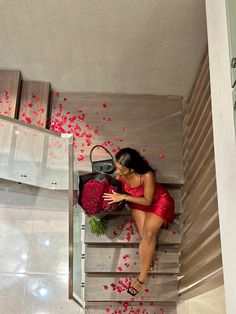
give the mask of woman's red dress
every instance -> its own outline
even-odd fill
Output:
[[[169,223],[173,222],[174,218],[174,201],[173,199],[167,190],[160,184],[156,182],[155,190],[153,200],[151,205],[150,206],[146,206],[133,203],[129,203],[129,207],[135,209],[141,210],[145,212],[150,212],[160,217],[163,221],[163,227],[167,229]],[[126,193],[132,196],[139,197],[144,196],[144,188],[140,181],[140,186],[134,187],[130,187],[124,180],[120,175],[119,179],[123,184],[123,188]]]

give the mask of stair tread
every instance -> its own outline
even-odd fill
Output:
[[[138,302],[130,302],[124,301],[122,302],[86,302],[86,308],[88,309],[88,313],[91,314],[103,314],[101,313],[118,314],[120,310],[122,314],[123,313],[131,313],[136,314],[140,313],[147,314],[176,314],[176,303],[152,302],[153,301],[145,302],[144,301]]]
[[[176,302],[177,296],[177,275],[154,275],[149,276],[142,290],[135,298],[128,294],[126,290],[131,278],[131,280],[136,280],[136,275],[123,276],[117,275],[86,274],[85,296],[85,300],[88,301],[147,301],[172,302]]]
[[[111,247],[106,246],[108,245],[87,245],[85,253],[85,272],[99,272],[104,273],[122,271],[120,272],[138,273],[140,270],[140,262],[138,250],[138,246],[134,247],[118,245]],[[179,254],[177,248],[169,247],[158,247],[154,260],[155,261],[153,270],[149,273],[179,273]]]
[[[133,219],[129,216],[119,216],[114,218],[107,221],[107,230],[106,234],[98,237],[97,235],[91,234],[88,222],[89,218],[86,216],[85,231],[85,243],[139,243],[139,238]],[[180,244],[180,232],[179,227],[180,223],[179,219],[175,219],[175,221],[170,225],[168,229],[161,229],[160,233],[158,237],[158,244]]]

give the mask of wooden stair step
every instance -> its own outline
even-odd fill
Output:
[[[12,118],[16,118],[18,114],[18,103],[20,87],[21,80],[21,76],[20,71],[16,70],[0,70],[0,114],[11,117]]]
[[[22,84],[20,100],[19,116],[19,120],[23,122],[31,124],[45,128],[49,125],[48,116],[50,109],[50,82],[28,81],[23,81]]]
[[[158,302],[142,302],[144,301],[136,302],[132,302],[122,301],[120,302],[86,302],[86,310],[87,308],[89,314],[102,314],[106,313],[113,314],[123,313],[144,314],[176,314],[176,303]]]
[[[133,219],[129,216],[120,216],[107,220],[107,229],[106,234],[98,237],[90,232],[89,222],[88,224],[89,217],[86,217],[85,230],[85,243],[139,243],[139,237]],[[180,244],[180,222],[177,217],[172,224],[171,223],[168,229],[161,229],[160,233],[158,237],[158,243],[162,245],[169,245]]]
[[[175,203],[175,215],[179,215],[182,214],[183,210],[182,212],[181,191],[181,187],[179,186],[171,186],[167,184],[163,184],[167,189],[173,198]]]
[[[85,300],[88,301],[141,301],[176,302],[177,298],[177,275],[159,275],[153,274],[149,276],[143,288],[138,295],[134,298],[126,292],[128,285],[129,287],[130,280],[136,281],[136,275],[125,276],[122,274],[87,274],[85,282]]]
[[[113,246],[92,244],[86,246],[85,255],[86,259],[85,264],[85,272],[89,273],[94,272],[101,273],[116,272],[122,269],[122,272],[137,273],[140,271],[140,262],[138,250],[138,247],[133,247],[126,245],[119,245]],[[179,256],[178,249],[174,247],[168,247],[158,246],[155,256],[155,261],[153,270],[149,273],[175,273],[179,273]]]

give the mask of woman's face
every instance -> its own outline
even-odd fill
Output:
[[[128,168],[121,165],[120,163],[116,162],[116,173],[119,175],[128,175],[132,173],[132,170]]]

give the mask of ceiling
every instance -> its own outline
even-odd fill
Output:
[[[191,88],[200,63],[207,46],[207,39],[205,9],[205,0],[199,0],[33,0],[0,0],[0,68],[21,69],[24,79],[50,81],[54,89],[62,91],[91,92],[104,92],[138,94],[150,94],[187,96]]]

